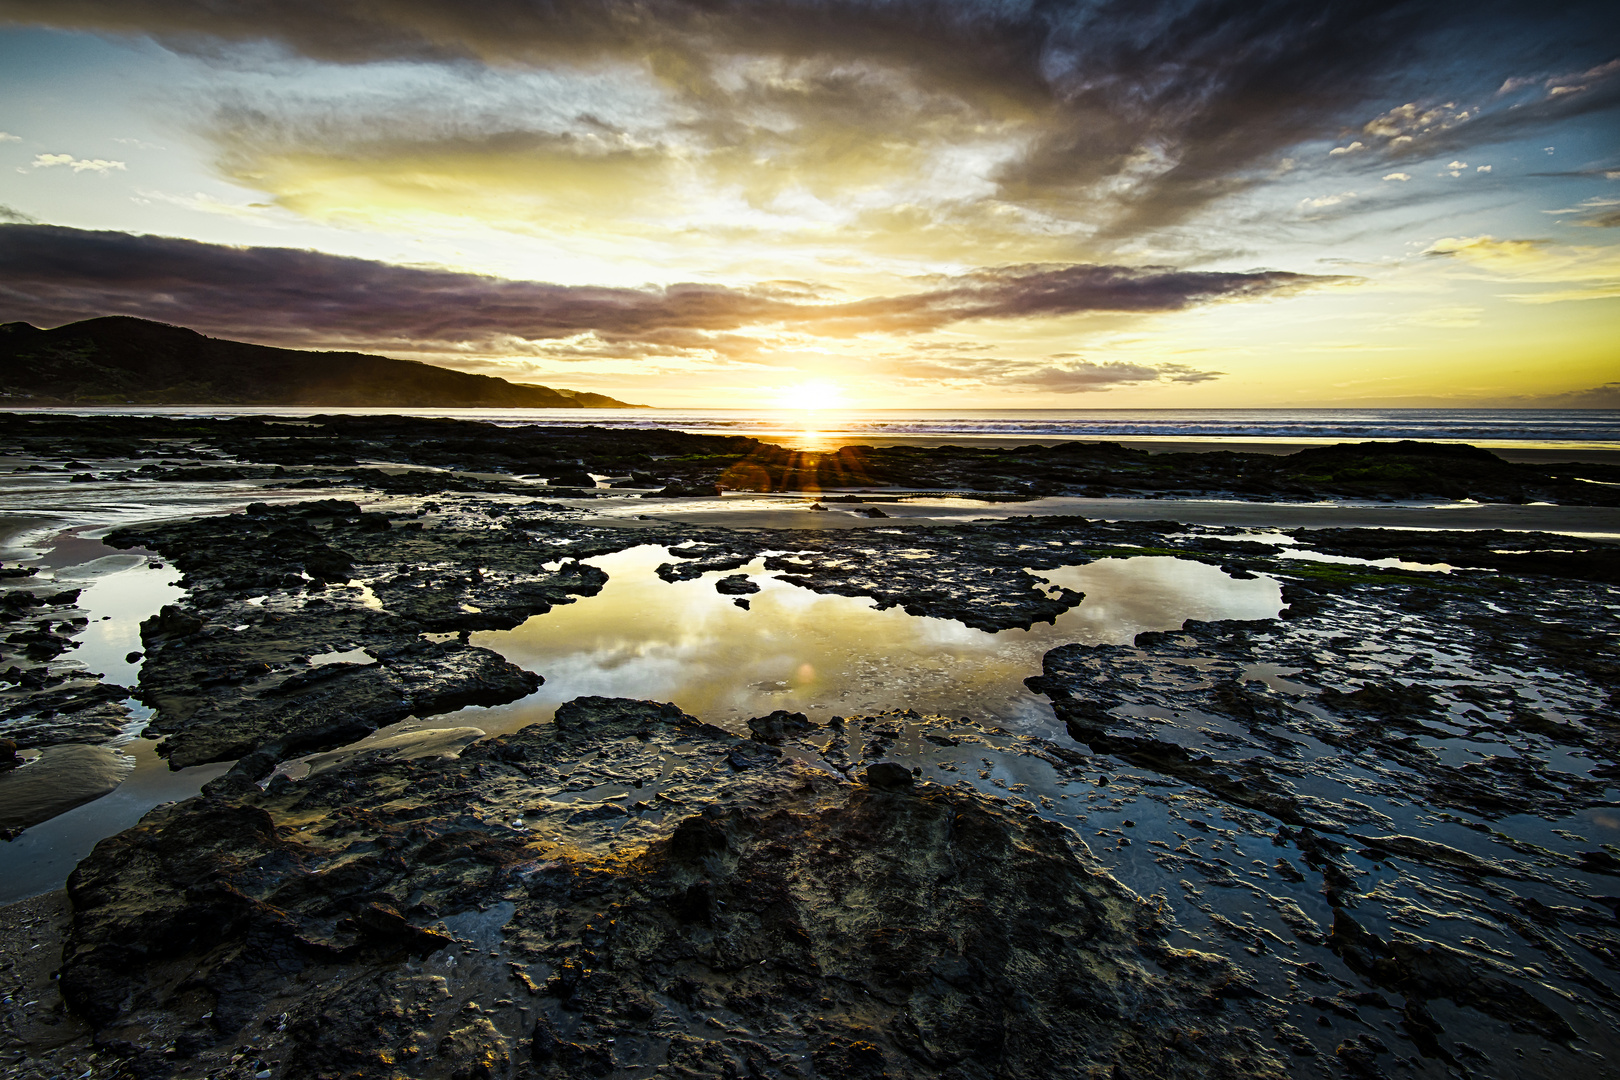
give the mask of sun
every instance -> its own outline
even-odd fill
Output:
[[[777,395],[776,404],[779,408],[814,411],[846,407],[848,403],[841,388],[830,382],[817,380],[805,382],[784,388]]]

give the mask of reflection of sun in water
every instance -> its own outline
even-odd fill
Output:
[[[811,411],[841,408],[848,404],[841,388],[834,384],[824,381],[808,381],[782,389],[775,401],[779,408]]]

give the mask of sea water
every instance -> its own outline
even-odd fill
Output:
[[[403,415],[478,420],[499,425],[588,425],[627,429],[670,428],[693,433],[728,434],[831,445],[862,441],[913,440],[967,442],[1016,439],[1043,442],[1072,439],[1324,443],[1404,439],[1467,442],[1488,446],[1583,446],[1620,452],[1620,410],[1588,409],[978,409],[827,409],[817,410],[720,408],[554,409],[449,409],[129,406],[43,410],[86,415]]]

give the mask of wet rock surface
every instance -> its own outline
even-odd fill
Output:
[[[1272,572],[1326,584],[1419,580],[1434,575],[1283,559],[1277,547],[1165,522],[1111,523],[1072,517],[1027,517],[970,525],[867,529],[854,533],[793,534],[789,551],[782,534],[653,523],[632,529],[579,518],[537,502],[475,493],[402,504],[390,514],[342,499],[249,508],[249,512],[115,532],[107,542],[155,549],[184,571],[189,597],[146,623],[141,698],[156,710],[149,731],[166,737],[165,749],[176,766],[238,758],[264,746],[271,758],[335,747],[402,718],[523,698],[538,683],[492,653],[454,641],[424,641],[422,636],[514,627],[530,616],[601,590],[606,574],[583,560],[643,543],[664,543],[677,558],[657,569],[665,580],[680,581],[757,562],[782,581],[818,592],[873,598],[879,608],[900,607],[910,614],[947,618],[990,632],[1051,620],[1082,601],[1081,593],[1046,583],[1036,573],[1108,557],[1159,554],[1216,562],[1231,573]],[[364,648],[367,662],[310,666],[312,656]],[[758,586],[743,573],[719,578],[718,591],[743,596]],[[1602,563],[1618,549],[1582,541],[1590,561]],[[1582,566],[1557,565],[1536,569],[1591,578]]]
[[[1265,626],[1190,622],[1181,632],[1140,634],[1133,646],[1066,646],[1049,652],[1033,686],[1048,695],[1076,743],[1113,765],[1108,790],[1131,820],[1106,832],[1153,849],[1125,881],[1174,896],[1184,929],[1242,947],[1262,988],[1318,1015],[1326,1028],[1375,1024],[1384,1050],[1355,1042],[1345,1067],[1387,1069],[1402,1057],[1439,1075],[1452,1066],[1483,1075],[1582,1075],[1617,1054],[1617,876],[1615,696],[1620,625],[1611,591],[1593,603],[1592,584],[1478,574],[1392,576],[1356,568],[1328,589],[1318,576],[1288,586],[1285,617]],[[1351,995],[1374,995],[1395,1029],[1375,1023]]]
[[[1611,584],[1620,583],[1620,545],[1536,532],[1506,532],[1498,530],[1442,531],[1355,529],[1321,529],[1308,534],[1310,546],[1316,551],[1365,559],[1395,558],[1417,562],[1493,569],[1510,574],[1534,574],[1583,579]]]
[[[0,578],[0,735],[15,742],[17,749],[28,750],[66,743],[95,743],[117,736],[128,721],[127,688],[101,682],[99,674],[86,671],[73,657],[74,639],[88,623],[76,604],[82,590],[37,578],[38,568],[6,567],[21,572]]]
[[[1600,1076],[1620,1052],[1619,654],[1613,543],[1549,534],[1332,530],[1265,533],[1054,518],[794,534],[594,518],[546,484],[454,472],[506,437],[469,427],[328,420],[280,431],[258,419],[175,425],[144,477],[230,469],[312,487],[361,482],[375,491],[115,533],[183,569],[186,594],[146,624],[139,692],[174,764],[242,759],[199,799],[164,808],[99,847],[74,880],[75,922],[63,977],[76,1015],[95,1021],[104,1067],[143,1076],[883,1075]],[[670,549],[665,581],[708,576],[743,605],[761,576],[994,631],[1046,622],[1084,600],[1035,574],[1106,558],[1168,554],[1286,583],[1284,617],[1260,623],[1194,623],[1126,645],[1058,647],[1032,680],[1069,734],[1049,741],[914,712],[854,716],[824,728],[783,709],[726,732],[645,702],[580,701],[550,722],[479,744],[478,708],[525,697],[539,678],[462,639],[597,593],[606,575],[587,560],[648,542]],[[107,739],[129,718],[122,691],[73,664],[74,600],[33,574],[0,578],[11,649],[0,732],[20,749]],[[669,442],[647,460],[597,461],[587,433],[509,466],[553,481],[624,473],[647,489],[710,484],[756,448]],[[936,480],[982,491],[1041,455],[946,453]],[[74,435],[87,462],[133,432],[114,419]],[[470,706],[443,726],[354,742],[387,724]],[[1352,483],[1354,454],[1302,459],[1326,485]],[[833,465],[798,458],[764,481],[823,476]],[[1107,451],[1147,490],[1155,463]],[[1217,490],[1231,463],[1212,462],[1189,492]],[[307,775],[271,773],[316,750]],[[1459,454],[1438,475],[1490,464]]]
[[[124,1071],[121,1059],[95,1053],[88,1024],[65,1007],[55,976],[61,962],[60,941],[71,920],[71,906],[61,890],[0,908],[0,1074],[9,1078],[38,1077],[111,1078]]]
[[[528,616],[598,590],[606,575],[563,554],[566,544],[538,547],[498,516],[426,529],[418,519],[393,527],[386,516],[337,499],[281,507],[256,504],[247,513],[114,533],[107,542],[119,546],[143,545],[163,551],[186,574],[187,602],[166,608],[143,625],[142,698],[156,710],[147,731],[167,737],[163,747],[174,767],[239,758],[261,750],[271,766],[283,756],[341,745],[411,715],[430,715],[472,705],[494,705],[524,697],[542,681],[491,652],[454,641],[424,641],[423,634],[515,626]],[[364,661],[311,664],[310,659],[366,649]]]
[[[1348,444],[1312,448],[1287,456],[1225,452],[1156,454],[1104,441],[1010,448],[920,447],[846,447],[826,452],[797,451],[743,437],[561,425],[506,427],[475,421],[388,416],[236,417],[71,417],[0,413],[0,439],[88,478],[132,481],[257,479],[309,484],[354,483],[395,494],[429,494],[435,491],[522,491],[528,486],[495,474],[529,478],[590,495],[598,475],[671,497],[713,495],[717,489],[772,492],[858,488],[977,492],[1015,499],[1055,495],[1212,495],[1261,500],[1328,498],[1385,499],[1459,499],[1519,503],[1549,501],[1572,505],[1620,506],[1620,468],[1590,464],[1522,465],[1467,445],[1408,442]],[[471,477],[420,469],[480,472]],[[401,476],[398,466],[418,467]]]
[[[946,730],[946,721],[912,716],[851,719],[841,733],[811,732],[737,765],[748,742],[657,703],[585,697],[559,709],[556,721],[469,748],[458,760],[368,760],[294,784],[169,807],[99,847],[69,883],[75,911],[62,976],[63,994],[134,1070],[160,1076],[180,1062],[213,1075],[334,1076],[1095,1076],[1097,1070],[1164,1076],[1281,1076],[1282,1058],[1244,1023],[1248,978],[1226,959],[1169,945],[1160,912],[1101,871],[1078,836],[1016,801],[988,796],[939,769],[914,785],[873,785],[852,780],[851,735]],[[956,724],[958,747],[989,734]]]

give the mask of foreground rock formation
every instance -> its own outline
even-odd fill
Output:
[[[555,720],[444,758],[397,760],[381,754],[307,780],[174,806],[100,846],[69,882],[75,913],[62,974],[63,995],[140,1074],[163,1075],[182,1062],[215,1075],[311,1077],[674,1076],[1280,1076],[1276,1056],[1232,1022],[1225,1001],[1250,993],[1243,973],[1217,955],[1168,947],[1160,915],[1098,867],[1075,834],[1023,808],[883,761],[847,768],[848,737],[784,715],[754,722],[760,738],[741,739],[656,703],[585,697],[562,707]]]

